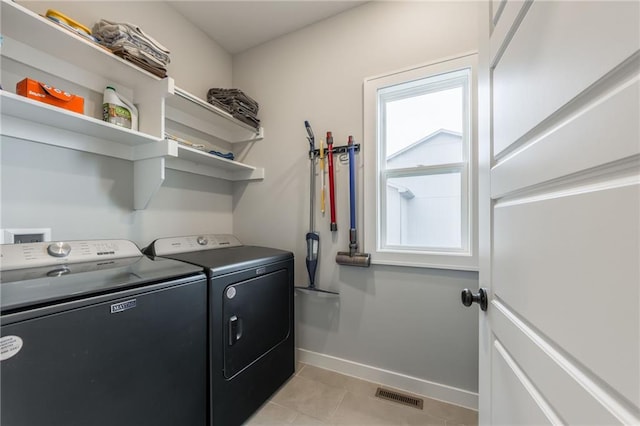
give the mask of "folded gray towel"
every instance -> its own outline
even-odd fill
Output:
[[[237,113],[232,113],[233,117],[257,129],[259,129],[260,125],[260,120],[254,117],[252,117]]]
[[[142,31],[138,26],[126,23],[116,23],[102,19],[95,23],[92,29],[92,35],[102,44],[113,50],[123,50],[152,66],[166,67],[170,60],[168,49]]]
[[[242,90],[237,89],[210,88],[207,94],[207,100],[214,99],[224,104],[230,105],[234,102],[242,103],[246,108],[257,114],[259,107],[259,103],[247,95]]]
[[[258,129],[260,126],[260,121],[257,117],[259,106],[258,102],[251,98],[239,89],[210,88],[207,94],[207,101],[212,104],[232,114],[233,117]]]
[[[137,56],[132,54],[129,50],[119,48],[112,50],[114,54],[130,62],[151,73],[161,78],[167,77],[167,69],[164,67],[153,65]]]

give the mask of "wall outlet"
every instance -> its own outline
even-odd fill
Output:
[[[2,229],[0,233],[0,243],[5,244],[43,242],[51,241],[51,228],[41,228],[19,229]]]

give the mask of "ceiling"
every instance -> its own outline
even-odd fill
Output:
[[[188,20],[214,40],[224,49],[231,54],[235,54],[340,13],[351,8],[358,6],[366,1],[317,1],[313,0],[281,1],[250,1],[237,0],[233,1],[169,1],[168,3]]]

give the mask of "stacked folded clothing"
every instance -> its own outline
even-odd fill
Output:
[[[208,91],[207,100],[209,103],[229,112],[234,117],[258,129],[260,126],[260,121],[257,117],[259,108],[259,104],[239,89],[232,89],[212,88]]]
[[[167,66],[170,61],[169,55],[170,51],[158,42],[146,34],[138,27],[134,25],[126,23],[115,23],[102,19],[93,26],[92,33],[99,43],[107,47],[115,54],[133,63],[149,72],[162,78],[167,75]]]

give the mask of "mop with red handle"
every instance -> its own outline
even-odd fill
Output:
[[[335,203],[335,189],[334,176],[333,153],[333,138],[332,134],[329,130],[326,137],[327,143],[328,166],[329,180],[330,215],[330,229],[332,232],[337,230],[336,214]]]

